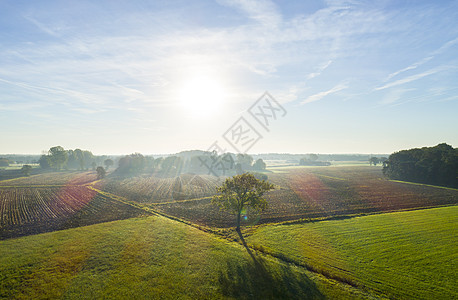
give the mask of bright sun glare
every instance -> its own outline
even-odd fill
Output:
[[[221,110],[224,100],[225,93],[221,84],[218,80],[205,76],[198,76],[186,81],[182,88],[180,90],[179,99],[181,107],[185,110],[186,114],[195,118],[207,118]]]

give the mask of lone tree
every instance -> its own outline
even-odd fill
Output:
[[[21,172],[26,176],[28,177],[28,175],[29,177],[32,170],[32,166],[28,165],[23,165],[22,169],[21,167]]]
[[[110,167],[114,165],[114,163],[112,159],[106,159],[104,162],[106,168],[104,169],[108,170],[109,168]]]
[[[379,161],[380,160],[376,157],[370,157],[369,161],[370,165],[372,165],[376,166]]]
[[[97,175],[97,179],[103,179],[105,177],[106,173],[105,169],[101,166],[98,166],[96,169]]]
[[[212,199],[212,203],[236,215],[236,230],[240,233],[240,228],[241,214],[244,209],[249,208],[261,211],[265,210],[267,207],[267,201],[262,197],[264,193],[274,188],[275,186],[263,180],[256,179],[254,175],[249,173],[245,173],[243,174],[234,176],[226,179],[222,186],[217,189],[218,195],[215,195]]]

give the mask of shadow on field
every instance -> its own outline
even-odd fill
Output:
[[[228,261],[224,272],[220,272],[219,281],[223,294],[226,296],[244,299],[325,299],[324,295],[319,291],[314,282],[309,279],[305,274],[298,272],[290,266],[267,261],[261,257],[255,256],[242,237],[242,242],[252,259],[240,261]]]

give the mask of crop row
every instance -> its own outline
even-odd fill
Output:
[[[179,176],[171,178],[149,177],[136,177],[119,180],[120,179],[106,179],[96,185],[97,187],[105,191],[121,196],[125,197],[133,201],[149,203],[154,203],[167,202],[175,200],[180,200],[198,198],[214,195],[217,187],[221,184],[222,179],[217,177],[211,176],[199,175],[183,174]]]
[[[20,225],[28,223],[38,222],[51,219],[63,218],[73,214],[88,204],[94,196],[95,192],[84,187],[74,186],[61,186],[63,187],[41,188],[0,188],[0,226],[11,225]]]
[[[337,168],[301,168],[288,170],[288,172],[269,175],[269,181],[275,184],[277,188],[266,195],[269,208],[260,215],[247,216],[246,224],[271,223],[301,219],[331,217],[378,212],[396,211],[400,210],[440,206],[458,203],[458,190],[448,189],[388,181],[382,177],[380,169],[357,167],[341,167]],[[234,217],[221,211],[212,205],[209,200],[203,200],[158,204],[154,207],[162,212],[203,225],[222,227],[234,226]]]
[[[97,176],[96,172],[82,172],[72,171],[70,172],[54,172],[46,173],[35,175],[28,177],[21,177],[13,179],[8,180],[0,181],[0,186],[33,186],[56,185],[82,185],[96,180]]]
[[[60,187],[30,187],[0,188],[0,239],[35,233],[43,232],[115,220],[127,218],[144,214],[144,211],[135,208],[131,206],[114,200],[84,186],[64,186]]]

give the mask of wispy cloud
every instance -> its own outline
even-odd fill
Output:
[[[301,105],[313,102],[320,100],[325,97],[332,94],[336,93],[344,89],[348,88],[348,86],[344,84],[340,84],[335,86],[329,90],[317,93],[308,97],[300,103]]]
[[[446,66],[445,66],[441,66],[418,74],[412,75],[407,77],[384,85],[379,87],[375,88],[375,90],[382,90],[393,87],[401,85],[415,81],[434,74],[445,70],[451,68]]]
[[[316,72],[310,73],[307,77],[307,79],[311,79],[316,77],[320,75],[323,71],[331,65],[332,61],[333,60],[329,60],[329,61],[318,68]]]
[[[432,54],[414,63],[409,66],[392,73],[388,75],[386,81],[388,81],[394,77],[400,74],[410,70],[413,70],[421,66],[435,58],[436,56],[441,54],[447,50],[449,48],[454,45],[458,43],[458,38],[449,41],[444,44],[439,48],[431,53]]]
[[[59,35],[57,31],[53,29],[50,28],[50,26],[48,26],[29,15],[25,15],[24,18],[33,24],[42,31],[54,37],[58,37]]]
[[[282,20],[282,17],[278,10],[276,6],[272,1],[266,0],[220,0],[219,3],[230,6],[235,7],[239,9],[245,13],[251,18],[257,22],[265,26],[274,27],[280,24]]]
[[[407,71],[415,69],[420,66],[424,64],[434,58],[434,56],[429,56],[407,67],[392,73],[388,75],[386,81],[388,81],[392,78],[398,75]]]
[[[406,89],[398,88],[391,91],[386,95],[385,96],[380,103],[380,104],[385,105],[393,104],[399,101],[405,93],[416,90],[414,89]]]

